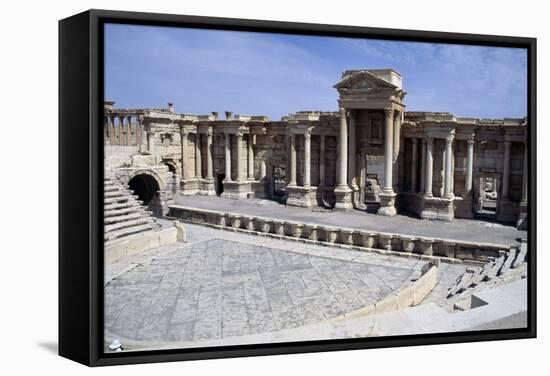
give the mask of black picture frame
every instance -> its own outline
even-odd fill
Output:
[[[529,338],[536,337],[536,117],[536,39],[532,38],[360,27],[191,16],[100,10],[90,10],[59,21],[59,263],[59,354],[80,363],[91,366],[280,354],[422,345]],[[368,338],[362,338],[204,348],[107,353],[103,353],[103,255],[102,216],[103,194],[100,183],[103,179],[103,145],[101,141],[103,102],[103,24],[107,22],[147,25],[179,26],[212,29],[283,33],[291,34],[358,37],[392,40],[526,48],[528,52],[528,117],[529,168],[528,241],[530,249],[528,255],[528,328],[515,329]]]

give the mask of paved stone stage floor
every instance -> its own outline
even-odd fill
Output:
[[[518,230],[514,227],[479,220],[457,219],[450,222],[423,220],[403,215],[387,217],[356,210],[348,212],[341,212],[319,209],[311,209],[287,206],[268,200],[251,199],[243,200],[236,200],[213,196],[178,196],[175,200],[177,205],[242,214],[252,215],[267,218],[299,222],[342,227],[408,235],[502,244],[516,244],[516,238],[527,238],[527,232]]]
[[[271,238],[260,238],[254,235],[230,232],[199,225],[186,224],[187,242],[163,246],[108,265],[105,270],[105,343],[119,339],[127,350],[213,346],[391,335],[524,326],[526,301],[526,280],[479,292],[478,297],[492,304],[464,312],[457,313],[445,305],[447,290],[466,269],[466,265],[442,263],[439,268],[438,284],[420,305],[399,312],[346,319],[348,313],[375,302],[418,277],[425,261]],[[165,226],[172,225],[170,220],[158,220]],[[501,293],[499,289],[512,292]]]
[[[157,342],[210,340],[290,329],[343,315],[376,302],[412,279],[419,277],[423,261],[311,245],[276,239],[262,239],[261,244],[255,235],[237,234],[196,225],[187,225],[188,242],[160,248],[108,266],[105,272],[105,327],[107,334],[124,342],[133,341]]]

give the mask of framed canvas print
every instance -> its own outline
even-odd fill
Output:
[[[535,220],[536,40],[530,38],[446,33],[157,14],[90,10],[59,22],[60,203],[59,354],[87,365],[102,365],[524,338],[536,336],[535,282],[536,248]]]

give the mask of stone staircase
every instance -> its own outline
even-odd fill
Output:
[[[158,230],[160,226],[152,215],[152,212],[146,210],[142,203],[133,192],[114,180],[112,176],[106,168],[104,183],[104,241],[106,246],[117,242],[130,236],[145,232]]]

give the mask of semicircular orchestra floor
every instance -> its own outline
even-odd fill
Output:
[[[293,328],[340,316],[376,302],[410,280],[423,263],[417,260],[400,259],[397,264],[386,257],[347,250],[332,250],[323,246],[313,254],[302,251],[308,246],[295,243],[296,250],[275,248],[271,239],[256,240],[259,245],[239,241],[239,235],[235,234],[235,240],[214,238],[195,242],[135,264],[105,284],[105,329],[114,336],[137,341],[188,341],[224,338]],[[338,253],[346,254],[347,258],[335,257]],[[359,256],[349,259],[350,252]]]

